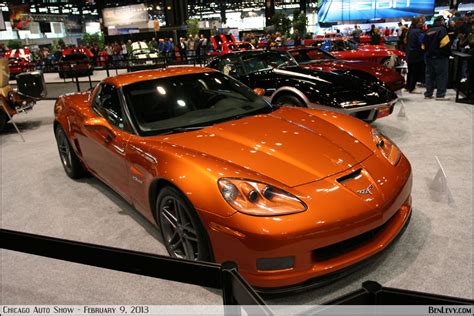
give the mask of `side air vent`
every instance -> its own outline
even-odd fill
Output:
[[[342,184],[344,182],[348,180],[356,178],[361,175],[361,173],[362,169],[357,169],[357,170],[353,172],[341,177],[337,179],[338,182]]]

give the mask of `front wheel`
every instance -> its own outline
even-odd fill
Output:
[[[60,158],[64,169],[66,173],[69,177],[73,179],[77,179],[83,177],[86,173],[84,168],[79,159],[72,148],[70,143],[65,132],[62,127],[58,125],[55,130],[55,135],[57,143]]]
[[[298,97],[294,95],[290,94],[285,94],[278,96],[274,103],[279,106],[298,107],[307,107],[307,106],[304,101],[303,101]]]
[[[212,260],[210,244],[207,234],[195,210],[183,194],[173,187],[167,186],[161,190],[157,198],[156,207],[157,216],[156,217],[160,227],[163,238],[164,244],[170,256],[189,260],[208,261]]]

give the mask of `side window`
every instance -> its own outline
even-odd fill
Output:
[[[219,62],[218,69],[222,72],[227,75],[244,75],[244,72],[241,64],[239,60],[238,59],[224,58],[226,59],[221,59]]]
[[[101,115],[109,121],[109,123],[121,129],[124,129],[124,119],[120,103],[117,89],[113,85],[105,84],[101,86],[99,91],[98,91],[93,104],[95,110]]]

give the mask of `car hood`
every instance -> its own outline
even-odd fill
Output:
[[[253,116],[218,124],[196,131],[168,135],[164,139],[168,144],[199,152],[208,156],[212,156],[243,168],[248,169],[275,180],[287,186],[292,187],[315,181],[345,170],[364,160],[372,154],[370,150],[346,132],[320,118],[311,115],[298,109],[284,107],[268,114]],[[329,111],[327,115],[339,115]],[[222,176],[236,176],[232,174]]]
[[[371,62],[367,62],[354,60],[323,60],[307,63],[302,63],[301,65],[302,67],[316,70],[331,71],[337,71],[350,69],[351,70],[357,70],[366,72],[370,74],[380,80],[386,82],[399,81],[397,80],[403,79],[400,74],[393,70],[389,68],[379,64]]]

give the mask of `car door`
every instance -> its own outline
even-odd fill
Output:
[[[126,147],[131,135],[129,131],[129,126],[121,104],[118,90],[114,85],[108,84],[103,84],[98,89],[91,104],[93,116],[105,118],[109,125],[105,127],[92,125],[88,126],[84,122],[83,137],[78,139],[82,154],[88,166],[96,175],[129,201],[128,195],[129,177],[126,158]]]

